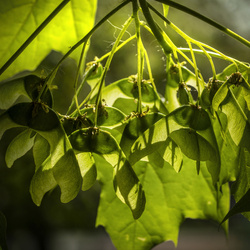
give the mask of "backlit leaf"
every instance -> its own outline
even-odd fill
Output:
[[[24,70],[34,70],[51,50],[56,50],[64,53],[68,51],[70,46],[72,46],[84,36],[90,30],[94,23],[97,0],[86,0],[82,1],[78,0],[73,0],[68,3],[61,11],[45,28],[38,36],[7,70],[1,78],[6,78]],[[2,45],[0,49],[0,67],[6,62],[35,30],[62,1],[57,0],[53,1],[35,1],[29,0],[21,3],[19,0],[12,0],[10,1],[0,1],[0,23],[5,23],[0,28],[0,37],[2,37]],[[72,53],[72,57],[78,58],[78,55]]]
[[[81,174],[77,160],[70,143],[66,135],[61,126],[59,126],[49,131],[36,131],[47,140],[50,146],[51,162],[53,171],[53,175],[57,183],[60,187],[61,191],[61,200],[64,204],[68,202],[75,198],[81,188],[82,182]]]
[[[138,179],[131,166],[124,156],[118,144],[113,136],[109,133],[103,130],[99,130],[92,134],[93,128],[88,129],[84,129],[76,131],[70,135],[69,139],[74,149],[86,153],[91,152],[99,155],[103,157],[107,162],[113,166],[114,175],[113,176],[114,187],[116,192],[117,197],[130,208],[135,219],[139,218],[144,210],[145,201],[145,197],[144,192],[140,183]],[[98,162],[97,165],[98,168]]]
[[[27,96],[27,93],[25,89],[23,78],[19,78],[8,82],[6,82],[0,85],[0,109],[7,109],[11,107],[18,98],[20,96]]]
[[[34,143],[34,136],[32,136],[32,130],[27,129],[15,137],[9,145],[6,152],[5,158],[6,164],[9,168],[13,165],[14,161],[26,154],[32,147]]]
[[[97,175],[97,172],[94,159],[90,152],[83,153],[81,152],[76,152],[76,157],[79,164],[80,169],[83,181],[82,182],[82,189],[83,191],[87,190],[92,187],[93,184],[95,183]]]
[[[185,218],[197,218],[204,219],[208,218],[220,222],[227,212],[229,204],[229,193],[228,184],[222,187],[222,195],[214,187],[212,179],[205,166],[201,161],[201,175],[196,175],[195,163],[185,157],[182,172],[176,173],[172,167],[167,163],[161,168],[152,166],[150,163],[141,161],[135,164],[135,170],[143,185],[147,200],[144,213],[138,220],[134,220],[130,214],[129,209],[125,206],[116,198],[109,181],[112,176],[112,170],[103,164],[98,165],[98,177],[102,184],[102,188],[100,204],[98,211],[97,225],[102,225],[105,227],[117,249],[121,250],[125,249],[138,250],[151,249],[156,245],[167,240],[171,240],[176,244],[177,242],[179,227]]]
[[[125,118],[126,117],[124,113],[123,113],[118,109],[113,107],[103,106],[98,110],[97,126],[108,127],[113,127],[121,125]],[[92,122],[94,125],[95,113],[93,108],[85,108],[81,110],[81,113],[87,116]]]

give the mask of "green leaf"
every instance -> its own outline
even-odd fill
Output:
[[[233,211],[230,210],[228,216],[225,220],[231,216],[237,213],[245,212],[249,211],[248,209],[249,199],[250,179],[250,153],[245,149],[241,148],[241,150],[239,160],[239,174],[235,183],[233,183],[232,190],[233,195],[236,201],[236,207],[232,209]],[[249,220],[250,220],[250,214],[249,212],[247,213],[243,213],[244,216]],[[237,205],[238,201],[241,204]]]
[[[250,212],[250,189],[248,189],[248,190],[243,196],[234,206],[228,213],[224,218],[221,223],[225,222],[228,219],[234,215],[240,213],[249,212]]]
[[[168,137],[165,143],[159,148],[158,152],[159,152],[161,157],[172,166],[177,173],[181,170],[183,161],[183,157],[182,152],[180,148],[170,137]]]
[[[30,192],[33,202],[39,207],[45,194],[56,187],[57,183],[54,177],[53,172],[53,167],[51,163],[51,160],[50,147],[47,141],[42,136],[38,135],[37,134],[35,141],[33,149],[33,153],[34,159],[36,166],[36,171],[31,181],[30,186]]]
[[[72,46],[82,38],[90,30],[94,23],[97,1],[79,0],[72,0],[61,11],[44,29],[38,36],[10,67],[1,78],[6,78],[24,70],[34,70],[51,50],[56,50],[64,53],[68,51],[70,46]],[[18,0],[12,0],[7,2],[3,1],[0,2],[0,23],[5,23],[5,25],[1,25],[0,32],[0,37],[2,37],[2,45],[0,49],[0,67],[6,62],[48,16],[62,1],[57,0],[45,2],[27,0],[29,1],[21,2]],[[72,54],[72,57],[77,58],[76,54]]]
[[[111,84],[107,86],[103,89],[102,96],[105,100],[108,105],[112,106],[117,108],[126,114],[130,114],[133,111],[137,111],[137,104],[135,99],[138,99],[138,88],[136,84],[132,82],[129,78],[125,78]],[[161,111],[159,112],[165,113],[167,112],[158,95],[153,88],[149,83],[143,83],[141,88],[142,100],[142,104],[150,108],[154,112]]]
[[[160,113],[148,113],[144,116],[140,117],[135,117],[129,120],[124,129],[120,143],[120,146],[125,154],[125,155],[129,155],[131,147],[137,138],[145,131],[164,116]]]
[[[198,161],[203,160],[207,161],[207,165],[215,183],[219,177],[220,167],[220,159],[217,142],[213,130],[209,116],[207,112],[201,108],[189,106],[182,106],[157,122],[147,130],[135,141],[130,151],[129,160],[132,165],[142,158],[158,150],[165,142],[169,136],[173,139],[176,144],[180,147],[181,151],[189,157]],[[205,150],[209,150],[210,157],[213,151],[212,158],[205,156]],[[186,147],[186,142],[190,143],[189,147]]]
[[[7,111],[11,119],[17,124],[22,126],[26,126],[32,129],[44,131],[51,130],[57,127],[60,123],[56,113],[51,109],[47,106],[42,103],[39,103],[34,102],[30,103],[19,103],[13,106]]]
[[[227,128],[227,118],[225,114],[220,111],[217,114],[217,119],[212,119],[213,126],[215,134],[218,144],[221,162],[220,181],[220,183],[224,184],[231,181],[235,181],[237,176],[238,176],[239,167],[240,151],[240,147],[236,145],[233,141]]]
[[[6,164],[9,168],[13,166],[14,161],[26,154],[32,147],[34,143],[34,136],[32,136],[32,130],[28,129],[27,129],[21,133],[12,140],[7,149],[5,157]]]
[[[16,124],[10,117],[8,113],[9,112],[4,112],[4,113],[0,115],[0,139],[1,139],[5,131],[7,131],[9,129],[16,127],[21,127],[21,125]]]
[[[100,109],[99,107],[98,114],[97,125],[103,127],[115,127],[121,125],[125,118],[126,117],[124,113],[123,113],[118,109],[113,107],[103,106]],[[87,116],[92,122],[93,125],[94,123],[95,115],[94,108],[85,108],[81,110],[81,112],[82,114]]]
[[[3,213],[0,210],[0,249],[3,250],[8,250],[7,242],[6,237],[6,232],[7,224],[6,219]]]
[[[51,162],[53,171],[53,175],[57,183],[60,187],[61,191],[61,202],[66,203],[70,201],[75,198],[79,191],[81,187],[82,183],[82,179],[79,167],[77,160],[70,143],[61,125],[60,125],[52,130],[48,131],[36,131],[47,140],[50,146]]]
[[[37,101],[37,98],[45,83],[45,79],[40,78],[35,75],[29,75],[25,77],[24,76],[24,81],[25,89],[28,95],[33,101]],[[48,89],[45,94],[41,96],[41,98],[42,102],[46,104],[47,106],[52,107],[53,103],[52,96],[50,90]]]
[[[166,163],[163,168],[155,167],[147,162],[140,161],[135,165],[135,169],[143,185],[145,192],[147,201],[143,215],[138,220],[134,220],[130,214],[129,209],[125,206],[116,198],[109,180],[112,178],[112,171],[104,164],[98,165],[98,178],[102,184],[101,197],[96,225],[103,225],[109,234],[116,248],[120,250],[126,249],[137,250],[151,249],[156,245],[167,240],[172,240],[176,245],[177,241],[179,228],[185,218],[200,219],[211,219],[220,222],[227,212],[229,207],[229,192],[228,185],[222,186],[222,193],[214,187],[211,177],[202,161],[201,164],[201,171],[199,177],[195,171],[195,162],[184,157],[183,169],[180,173],[176,173],[172,167]],[[225,230],[228,225],[224,225]]]
[[[233,140],[236,145],[239,145],[240,141],[242,140],[247,123],[245,116],[242,114],[241,109],[243,108],[244,111],[245,101],[243,95],[241,94],[238,95],[237,104],[235,98],[233,97],[233,93],[230,91],[228,95],[227,102],[227,103],[222,106],[222,112],[226,114],[228,122],[228,129]]]
[[[134,219],[138,219],[143,214],[145,207],[146,200],[145,198],[145,194],[143,190],[141,184],[140,186],[138,178],[136,175],[129,162],[125,159],[120,159],[114,170],[114,178],[113,182],[115,191],[117,196],[122,202],[127,204],[131,210],[133,215]]]
[[[69,139],[74,149],[85,153],[90,152],[97,154],[103,157],[107,162],[113,166],[114,173],[113,178],[114,186],[116,193],[117,197],[130,208],[135,219],[139,218],[144,210],[145,200],[145,196],[140,183],[130,164],[127,161],[114,137],[109,133],[105,131],[99,129],[98,131],[93,130],[94,128],[88,129],[83,129],[76,131],[69,136]]]
[[[25,89],[23,78],[19,78],[8,82],[6,82],[0,85],[0,109],[7,109],[12,106],[19,96],[27,96],[27,93]]]
[[[95,183],[97,175],[97,172],[94,159],[92,155],[89,153],[76,152],[76,156],[80,169],[83,181],[82,182],[82,190],[84,191],[90,189],[93,185]]]

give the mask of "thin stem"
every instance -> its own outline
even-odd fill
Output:
[[[170,45],[165,41],[162,30],[156,23],[152,17],[149,10],[148,6],[149,4],[145,1],[147,0],[139,0],[141,8],[142,8],[143,15],[145,16],[147,22],[153,33],[155,37],[158,41],[163,49],[165,54],[167,55],[171,53],[172,53],[172,49]]]
[[[176,2],[169,0],[155,0],[157,1],[165,4],[180,10],[193,16],[207,23],[223,32],[228,35],[237,40],[243,44],[250,48],[250,42],[229,29],[223,26],[209,18],[187,7]]]
[[[138,6],[137,1],[133,1],[133,15],[135,22],[136,29],[137,47],[137,78],[138,96],[138,100],[137,111],[140,115],[142,112],[142,102],[141,85],[143,77],[143,73],[144,55],[144,49],[141,38],[140,29],[140,22],[138,14],[138,10],[139,10]]]
[[[199,80],[198,73],[198,68],[196,62],[195,56],[193,52],[191,43],[188,41],[187,42],[190,49],[191,56],[194,64],[194,68],[196,77],[196,81],[198,92],[198,97],[202,96],[201,95]]]
[[[14,62],[17,58],[26,48],[38,35],[51,21],[63,8],[70,0],[64,0],[61,4],[57,6],[55,10],[51,13],[29,37],[21,46],[9,59],[1,68],[0,71],[0,75]]]
[[[144,49],[144,53],[147,67],[150,81],[155,91],[157,91],[154,81],[154,79],[152,74],[151,65],[150,67],[150,62],[147,51],[145,50],[147,49]]]
[[[82,44],[87,41],[96,30],[106,21],[113,15],[117,12],[123,7],[131,1],[132,0],[127,0],[123,2],[111,11],[98,22],[84,37],[73,46],[72,47],[63,57],[58,63],[51,73],[49,74],[47,78],[54,73],[52,72],[57,70],[57,69],[64,60],[76,49]]]
[[[107,71],[108,71],[112,60],[119,43],[123,36],[126,31],[131,23],[133,19],[133,18],[131,15],[125,23],[115,42],[113,46],[110,54],[105,65],[103,73],[102,73],[100,81],[96,84],[99,84],[99,88],[97,93],[96,102],[95,118],[94,122],[94,126],[97,126],[98,110],[101,99],[101,94],[103,86],[104,80],[106,77]]]
[[[80,111],[78,101],[78,95],[79,91],[77,94],[77,85],[78,81],[81,68],[84,56],[84,54],[86,47],[87,43],[86,41],[83,45],[83,46],[80,56],[78,65],[75,79],[74,86],[74,90],[75,92],[74,97],[74,101],[79,114],[80,114]]]
[[[131,41],[136,38],[136,35],[134,35],[128,38],[128,39],[124,41],[117,47],[115,52],[119,51],[121,48]],[[102,61],[106,58],[111,54],[111,51],[107,53],[95,61],[97,62],[97,63]]]
[[[199,44],[197,44],[198,46],[204,53],[208,59],[210,63],[213,75],[213,80],[216,80],[216,71],[215,66],[213,62],[212,58],[203,47]],[[194,53],[193,49],[192,48],[192,53]]]

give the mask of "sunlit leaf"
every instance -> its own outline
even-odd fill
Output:
[[[156,122],[162,118],[164,116],[160,113],[149,113],[144,116],[140,117],[135,117],[130,120],[129,120],[124,129],[120,144],[121,147],[125,155],[129,155],[131,147],[135,141],[139,136]]]
[[[33,150],[34,161],[36,166],[36,170],[30,184],[30,192],[33,202],[39,207],[45,194],[49,191],[56,187],[57,183],[53,175],[53,171],[51,161],[50,147],[48,142],[42,136],[38,135],[37,134],[34,145]]]
[[[118,109],[113,107],[103,106],[98,110],[97,126],[108,127],[113,127],[121,125],[125,118],[126,117],[124,113],[123,113]],[[81,112],[82,114],[87,116],[92,122],[92,124],[94,124],[95,114],[94,108],[85,108],[81,110]]]
[[[129,78],[125,78],[111,84],[104,88],[102,95],[108,105],[113,106],[117,108],[126,114],[130,114],[133,111],[137,110],[138,89],[137,85],[129,80]],[[159,111],[165,114],[167,111],[152,86],[148,83],[144,83],[141,88],[142,100],[143,105],[148,107],[154,111]]]
[[[158,153],[159,152],[161,157],[173,167],[176,172],[179,172],[181,169],[183,161],[183,156],[181,151],[178,145],[169,137],[168,138],[164,144],[158,149]]]
[[[24,70],[34,70],[51,50],[56,50],[64,53],[68,51],[70,46],[72,46],[84,36],[90,30],[94,23],[97,0],[90,1],[86,0],[82,1],[78,0],[74,0],[69,2],[54,19],[45,28],[38,36],[10,67],[1,78],[6,78]],[[35,30],[62,1],[57,0],[44,2],[34,1],[29,0],[21,3],[19,0],[13,0],[9,1],[0,1],[0,23],[5,23],[0,28],[0,37],[2,37],[2,45],[0,49],[0,67],[6,62]],[[73,58],[78,58],[78,55],[73,54]]]
[[[18,98],[20,96],[27,96],[27,93],[25,89],[24,82],[22,78],[21,78],[6,82],[0,85],[0,108],[3,109],[7,109],[11,107]]]
[[[80,169],[83,181],[82,182],[82,189],[83,191],[87,190],[92,187],[96,180],[97,174],[97,172],[94,159],[90,152],[83,153],[81,152],[76,152],[76,157],[79,164]]]
[[[91,127],[91,129],[83,129],[76,131],[70,135],[69,139],[74,149],[86,153],[91,152],[99,155],[103,157],[107,162],[113,166],[114,175],[112,179],[113,179],[115,191],[118,198],[124,203],[126,203],[131,210],[135,219],[139,218],[144,210],[145,201],[145,197],[144,192],[140,183],[138,179],[131,166],[124,156],[118,144],[113,136],[109,133],[103,130],[94,131]]]
[[[135,165],[135,169],[143,185],[147,200],[144,213],[136,222],[130,214],[129,209],[125,206],[116,198],[109,181],[112,176],[112,170],[103,164],[98,165],[98,177],[102,184],[102,188],[100,204],[98,211],[97,225],[103,225],[109,234],[115,246],[119,249],[123,250],[127,249],[136,250],[151,249],[156,245],[167,240],[172,240],[176,245],[180,224],[187,218],[213,219],[219,223],[228,211],[229,203],[229,192],[228,185],[222,186],[223,195],[219,195],[220,191],[215,190],[211,177],[203,163],[201,161],[201,170],[200,175],[196,175],[195,162],[185,158],[182,171],[178,173],[166,162],[163,168],[153,167],[150,163],[141,161]],[[228,226],[224,225],[225,230]]]
[[[34,143],[34,136],[32,136],[32,130],[27,129],[15,137],[9,145],[6,152],[5,158],[6,164],[9,168],[13,165],[14,161],[26,154],[32,147]]]
[[[47,140],[50,146],[51,162],[53,169],[53,175],[57,183],[60,187],[61,191],[61,200],[64,204],[68,202],[75,198],[81,188],[82,182],[81,174],[77,160],[70,143],[66,135],[61,126],[59,126],[49,131],[36,131]]]

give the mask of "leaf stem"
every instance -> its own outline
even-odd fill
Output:
[[[137,80],[138,94],[138,98],[137,111],[140,115],[142,112],[142,100],[141,87],[143,76],[144,55],[144,49],[141,38],[140,29],[140,22],[138,14],[139,9],[137,1],[133,1],[133,17],[135,21],[136,32],[137,44]]]
[[[119,43],[123,36],[126,31],[131,23],[133,19],[132,15],[131,17],[128,18],[124,24],[113,46],[109,56],[105,65],[104,70],[98,83],[96,84],[99,84],[99,88],[97,93],[96,102],[95,118],[94,122],[94,126],[97,126],[98,110],[101,99],[101,94],[104,82],[107,72],[109,69],[111,62],[116,51]]]
[[[243,44],[250,48],[250,41],[247,40],[231,30],[222,25],[203,15],[185,6],[173,1],[169,0],[155,0],[157,1],[175,8],[180,10],[193,16],[207,23],[223,32],[233,38],[237,40]]]
[[[139,0],[142,11],[144,16],[156,39],[157,39],[161,46],[165,54],[167,55],[171,53],[172,53],[172,47],[168,44],[164,38],[162,30],[157,24],[154,20],[150,13],[148,6],[148,4],[146,0]]]
[[[60,4],[56,7],[56,8],[40,25],[29,37],[21,46],[9,59],[0,69],[0,76],[17,58],[26,48],[38,35],[51,21],[63,8],[70,0],[65,0]]]
[[[58,63],[53,70],[48,76],[47,78],[54,73],[52,72],[57,70],[57,69],[64,60],[76,49],[82,44],[87,41],[96,30],[106,21],[113,15],[117,12],[123,7],[131,1],[132,0],[127,0],[123,2],[116,7],[103,17],[88,33],[79,41],[73,46],[72,47],[62,58]]]

